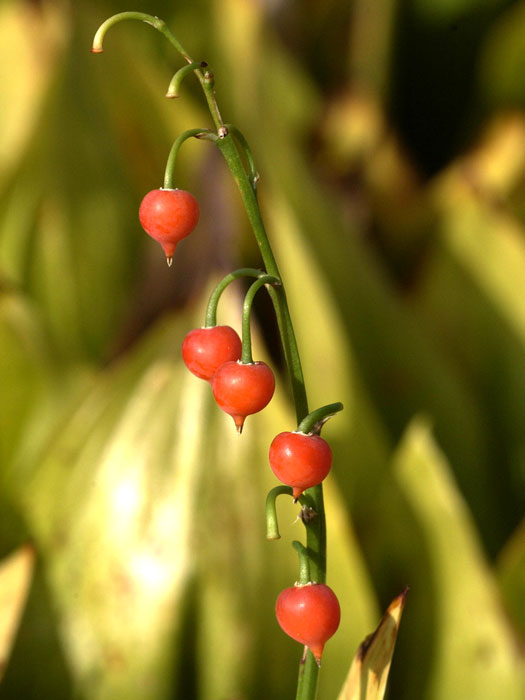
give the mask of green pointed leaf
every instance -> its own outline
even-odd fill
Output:
[[[459,380],[477,400],[478,409],[487,425],[484,438],[486,456],[497,455],[497,477],[494,468],[460,465],[456,467],[459,484],[468,499],[490,552],[497,552],[522,515],[525,495],[525,378],[523,372],[523,358],[525,350],[525,313],[522,301],[525,294],[525,249],[522,227],[506,212],[493,206],[488,196],[480,197],[466,186],[462,169],[453,168],[437,184],[433,192],[434,200],[441,213],[440,225],[433,242],[433,253],[426,266],[414,304],[422,327],[455,365]],[[478,157],[478,166],[481,180],[486,176]],[[506,168],[513,167],[506,157]]]
[[[453,696],[477,699],[496,697],[500,700],[515,700],[522,691],[523,660],[519,660],[513,635],[501,605],[494,577],[483,555],[470,514],[455,485],[445,458],[434,443],[427,425],[422,421],[415,421],[408,430],[394,460],[394,476],[422,538],[426,563],[430,576],[429,600],[436,625],[426,629],[427,643],[431,649],[429,676],[426,683],[427,692],[437,700]],[[414,590],[419,583],[414,580],[409,583]]]

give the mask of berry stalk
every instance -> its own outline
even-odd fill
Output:
[[[248,364],[253,362],[252,353],[250,319],[252,306],[254,298],[258,290],[263,286],[268,285],[276,286],[280,286],[280,280],[270,275],[263,275],[258,278],[250,287],[245,296],[242,314],[242,362]]]
[[[217,308],[220,297],[225,290],[227,286],[237,279],[244,277],[252,277],[257,278],[262,276],[265,274],[262,270],[258,270],[253,268],[241,268],[226,275],[217,285],[213,291],[209,299],[206,311],[205,321],[205,325],[209,327],[217,325]]]

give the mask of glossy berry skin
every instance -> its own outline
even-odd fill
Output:
[[[217,370],[221,365],[229,361],[236,361],[240,359],[242,351],[242,342],[234,329],[228,326],[215,326],[196,329],[189,332],[184,339],[182,346],[182,357],[188,369],[199,378],[210,381]]]
[[[320,664],[324,646],[326,642],[337,630],[340,622],[340,608],[338,600],[333,591],[325,584],[313,584],[297,585],[283,590],[278,596],[275,609],[277,620],[283,631],[295,640],[309,648],[312,652],[318,664]]]
[[[171,260],[178,242],[190,234],[197,225],[199,217],[199,206],[197,201],[191,193],[180,189],[157,189],[150,192],[143,198],[139,211],[140,222],[145,231],[162,246],[168,260]]]
[[[271,468],[277,478],[285,484],[293,488],[293,496],[296,500],[305,489],[315,486],[323,481],[331,469],[332,463],[332,452],[328,443],[318,435],[312,435],[296,432],[284,432],[277,435],[272,442],[269,451],[269,459]]]
[[[239,362],[226,362],[217,370],[212,380],[212,389],[216,402],[222,410],[231,415],[240,434],[246,416],[260,411],[268,404],[273,395],[275,387],[275,379],[272,371],[268,365],[263,362],[257,362],[246,364]]]

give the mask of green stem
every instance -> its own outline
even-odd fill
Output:
[[[244,365],[253,363],[251,344],[251,332],[250,325],[251,313],[254,297],[261,287],[268,285],[272,285],[276,286],[281,284],[280,280],[270,275],[261,275],[250,287],[244,298],[242,317],[242,352],[241,361]]]
[[[276,506],[276,500],[279,495],[287,495],[293,498],[293,488],[285,485],[281,485],[275,487],[269,491],[266,500],[265,508],[266,518],[266,537],[270,540],[280,539]],[[308,519],[312,519],[313,502],[308,496],[303,493],[298,499],[302,506],[309,511]],[[304,523],[305,521],[302,516],[301,519]]]
[[[217,308],[220,297],[229,284],[242,277],[253,277],[257,278],[266,275],[264,271],[251,268],[241,268],[226,275],[217,285],[210,296],[206,310],[205,323],[205,327],[213,327],[217,325]]]
[[[296,700],[315,700],[317,693],[317,689],[319,673],[319,668],[315,659],[311,651],[307,650],[305,659],[301,661],[299,669]]]
[[[277,514],[276,509],[276,499],[278,495],[286,495],[293,496],[293,490],[291,486],[275,486],[268,494],[266,500],[266,538],[270,540],[280,539],[281,536],[279,531]]]
[[[141,21],[153,27],[163,34],[172,44],[176,49],[189,63],[194,62],[166,25],[164,21],[154,16],[145,13],[132,11],[127,11],[113,15],[101,24],[95,35],[91,51],[94,53],[101,53],[103,50],[103,42],[105,35],[110,28],[121,21],[128,20],[136,20]]]
[[[213,137],[213,140],[217,138],[215,134],[208,129],[203,129],[195,128],[186,131],[179,135],[173,144],[169,154],[165,170],[164,183],[164,189],[174,189],[174,172],[176,159],[181,146],[187,140],[192,137],[203,138]]]
[[[95,35],[93,42],[91,52],[100,54],[103,50],[103,43],[105,35],[110,28],[121,21],[128,20],[136,20],[141,21],[153,27],[163,35],[189,64],[196,63],[167,26],[164,21],[154,16],[140,12],[121,12],[109,18],[100,26]],[[195,72],[200,82],[204,92],[213,121],[218,130],[223,124],[223,122],[215,98],[213,87],[214,81],[211,72],[198,67]]]
[[[208,65],[204,62],[193,62],[181,68],[175,73],[170,82],[166,95],[167,98],[177,98],[179,95],[181,85],[185,77],[198,69],[204,68]]]
[[[310,562],[306,548],[298,541],[293,541],[292,545],[298,554],[299,558],[299,577],[296,585],[303,586],[311,583],[310,572]]]
[[[235,138],[241,146],[247,161],[249,170],[250,182],[253,190],[256,192],[257,184],[259,180],[259,174],[256,167],[254,158],[248,143],[241,131],[235,126],[231,124],[225,124],[226,129],[233,134]]]

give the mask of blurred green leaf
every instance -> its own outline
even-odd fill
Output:
[[[429,23],[443,24],[460,19],[469,14],[474,15],[480,12],[484,12],[498,6],[503,4],[503,0],[412,0],[412,4],[415,10]]]
[[[87,694],[102,698],[139,697],[146,682],[154,698],[168,694],[173,629],[177,626],[177,609],[192,562],[189,558],[189,534],[199,469],[199,443],[194,439],[204,394],[189,387],[187,376],[183,381],[171,357],[173,336],[166,330],[158,341],[162,351],[156,362],[148,363],[152,353],[147,344],[137,356],[139,362],[129,363],[125,372],[104,378],[80,405],[59,435],[54,436],[34,473],[20,491],[26,517],[46,557],[50,584],[58,603],[67,657]]]
[[[480,63],[480,87],[486,97],[494,104],[523,107],[525,103],[525,91],[520,77],[525,69],[525,8],[522,3],[513,3],[494,26],[484,48],[482,59]]]
[[[425,693],[434,698],[462,697],[514,699],[521,696],[523,688],[523,660],[519,657],[514,638],[502,609],[495,581],[480,548],[470,515],[456,488],[445,459],[432,440],[428,427],[423,421],[415,421],[409,429],[396,455],[393,466],[395,480],[421,533],[433,587],[424,593],[432,607],[435,624],[427,627],[428,643],[431,650],[429,673]],[[420,585],[415,579],[410,588]]]
[[[0,699],[7,700],[23,697],[28,700],[36,700],[42,697],[52,697],[58,700],[72,700],[77,697],[74,680],[65,659],[63,646],[60,639],[61,629],[60,620],[56,613],[56,603],[46,583],[41,562],[37,561],[26,605],[14,643],[10,660],[0,686]]]
[[[42,101],[57,68],[57,62],[63,57],[64,41],[68,28],[67,17],[60,5],[55,3],[45,3],[36,8],[28,3],[5,0],[0,5],[0,41],[7,56],[16,56],[16,61],[4,62],[0,66],[0,78],[2,85],[2,92],[0,96],[0,185],[2,185],[10,170],[15,167],[40,119]]]
[[[5,470],[23,436],[24,427],[49,388],[52,369],[49,352],[42,329],[29,304],[20,295],[0,289],[0,382],[2,397],[0,404],[0,462]]]
[[[521,635],[525,638],[525,524],[523,521],[506,544],[499,556],[496,571],[502,592],[503,599],[512,621],[516,626]]]
[[[487,448],[498,462],[498,473],[477,469],[467,472],[463,464],[457,464],[456,469],[462,490],[471,497],[478,490],[479,497],[471,501],[481,528],[492,551],[497,550],[521,515],[525,489],[525,379],[522,372],[525,347],[525,314],[521,300],[525,294],[525,248],[523,232],[515,221],[477,193],[472,183],[459,168],[452,170],[438,183],[433,193],[441,218],[432,245],[432,254],[421,278],[418,296],[414,300],[422,326],[454,363],[484,415]],[[487,505],[489,497],[497,511],[491,516]],[[473,170],[474,184],[477,171]]]
[[[144,58],[133,72],[129,71],[133,42],[118,32],[109,52],[97,57],[88,51],[96,25],[89,12],[80,7],[72,16],[71,43],[51,84],[42,89],[42,102],[17,157],[0,193],[0,261],[2,277],[19,286],[38,302],[44,323],[58,352],[67,363],[80,360],[98,361],[108,355],[124,325],[139,266],[138,255],[142,249],[153,250],[154,244],[144,235],[136,216],[141,194],[162,184],[165,155],[179,130],[202,119],[202,105],[196,109],[189,93],[176,109],[164,96],[171,75],[169,65],[159,69],[146,45]],[[182,154],[177,171],[180,184],[191,184],[207,150],[192,151],[191,163],[186,152]],[[21,67],[18,81],[30,80]]]

